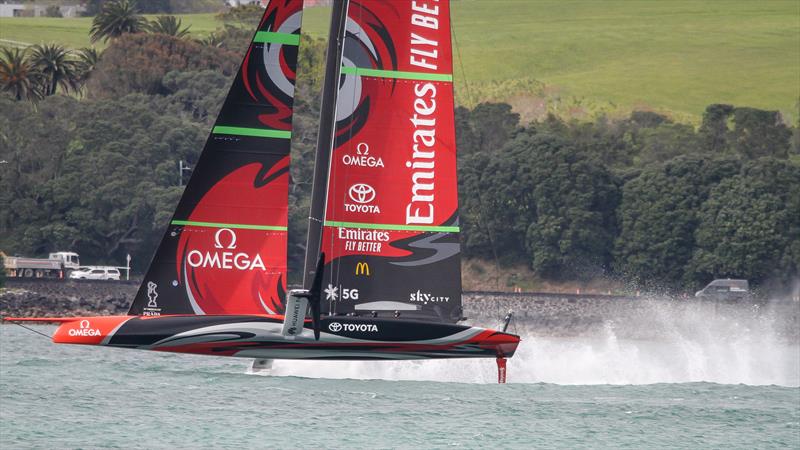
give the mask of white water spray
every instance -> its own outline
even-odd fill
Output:
[[[513,383],[595,384],[633,384],[707,382],[731,384],[800,386],[800,349],[796,317],[787,319],[786,312],[800,305],[794,304],[778,310],[725,306],[665,304],[655,302],[637,319],[622,323],[606,322],[598,329],[573,337],[552,337],[518,323],[517,332],[524,338],[516,354],[508,363],[508,382]],[[449,360],[364,362],[275,361],[271,374],[281,376],[488,383],[496,383],[496,367],[493,359]]]

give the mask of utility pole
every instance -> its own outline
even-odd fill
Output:
[[[179,160],[179,186],[183,186],[184,185],[183,180],[183,175],[184,171],[191,171],[192,169],[188,164],[184,164],[183,160]]]

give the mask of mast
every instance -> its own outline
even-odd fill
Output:
[[[314,278],[314,274],[321,245],[327,193],[327,181],[329,173],[330,159],[333,143],[336,119],[335,113],[336,107],[346,24],[349,0],[334,0],[326,59],[326,68],[322,98],[320,119],[312,189],[312,193],[303,277],[303,285],[304,289],[310,289]]]

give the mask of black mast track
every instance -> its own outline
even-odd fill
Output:
[[[327,193],[327,185],[336,119],[335,114],[339,83],[341,63],[349,0],[334,0],[326,59],[326,68],[322,98],[320,119],[312,189],[312,198],[310,210],[303,279],[303,289],[310,289],[313,282],[316,269],[316,265],[321,245]]]

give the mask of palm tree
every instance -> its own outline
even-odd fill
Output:
[[[126,33],[138,33],[146,30],[147,24],[146,20],[137,13],[137,5],[136,0],[112,0],[104,4],[100,13],[95,16],[93,22],[90,32],[91,42],[93,43],[101,39],[105,42]]]
[[[80,76],[80,82],[81,84],[85,83],[98,64],[100,55],[95,47],[86,47],[77,51],[77,55],[78,59],[77,63]]]
[[[181,29],[182,20],[171,15],[165,16],[163,15],[156,18],[155,20],[148,23],[148,30],[152,33],[164,34],[178,38],[183,38],[188,36],[190,26],[185,28]]]
[[[0,89],[11,93],[18,100],[25,98],[34,101],[41,98],[41,91],[40,87],[41,75],[37,72],[36,68],[27,56],[27,52],[18,48],[5,48],[0,48]]]
[[[212,32],[206,36],[201,38],[195,39],[195,42],[202,45],[210,47],[214,47],[218,48],[221,47],[224,43],[223,39],[217,34]]]
[[[72,90],[77,90],[80,84],[80,70],[78,61],[72,57],[72,51],[58,44],[45,44],[43,45],[35,45],[30,56],[31,63],[35,66],[43,78],[43,93],[45,96],[54,95],[59,87],[65,92]]]

